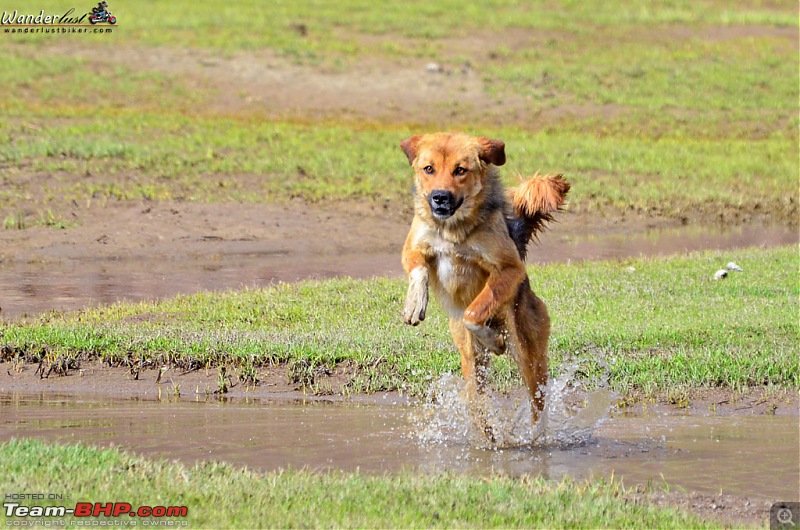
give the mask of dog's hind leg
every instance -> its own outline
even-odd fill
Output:
[[[462,375],[465,381],[470,414],[473,422],[479,430],[483,431],[490,441],[494,441],[492,430],[487,420],[488,416],[488,404],[486,395],[491,354],[489,350],[478,341],[466,327],[461,318],[450,318],[449,323],[451,335],[460,353],[461,361]]]
[[[550,319],[545,304],[531,290],[527,281],[519,289],[509,320],[509,327],[514,335],[514,347],[509,348],[517,363],[532,400],[532,414],[534,423],[538,420],[539,414],[544,408],[545,401],[544,390],[548,378],[547,357],[548,342],[550,331]]]

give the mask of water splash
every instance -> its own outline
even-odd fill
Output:
[[[434,381],[426,399],[414,420],[416,439],[423,444],[463,445],[493,449],[524,447],[567,447],[585,444],[590,440],[595,430],[608,418],[615,396],[608,388],[608,371],[590,386],[596,389],[589,391],[576,374],[581,368],[580,362],[568,362],[560,374],[552,378],[545,388],[545,408],[534,425],[532,419],[531,402],[524,388],[509,395],[493,392],[481,397],[481,402],[477,403],[469,399],[463,378],[448,374]],[[478,415],[482,416],[485,427],[481,427],[474,419]],[[493,440],[486,436],[486,427],[491,430]]]
[[[534,436],[533,441],[535,445],[547,445],[568,446],[581,445],[589,441],[594,432],[608,417],[616,396],[609,388],[608,381],[609,372],[607,367],[599,382],[592,384],[597,389],[590,391],[586,389],[586,385],[575,376],[581,367],[579,362],[567,363],[561,374],[550,381],[546,389],[546,403],[544,412],[533,429]]]

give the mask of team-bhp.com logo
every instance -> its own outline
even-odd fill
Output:
[[[89,31],[80,26],[103,24],[116,25],[117,17],[110,11],[107,1],[103,0],[89,11],[79,15],[74,8],[70,8],[62,14],[51,14],[41,10],[37,13],[22,13],[17,10],[12,12],[4,11],[0,17],[0,25],[4,27],[4,33],[84,33]]]
[[[78,502],[73,509],[65,506],[25,506],[17,502],[5,502],[3,505],[6,518],[63,518],[67,516],[78,518],[122,518],[126,516],[135,519],[119,522],[114,526],[188,526],[188,522],[181,518],[186,518],[188,514],[188,506],[143,506],[135,507],[130,503],[124,502],[102,503]],[[85,519],[78,519],[69,521],[69,526],[97,526]],[[48,521],[48,526],[68,526],[66,520],[56,520]],[[5,525],[14,526],[13,521],[9,520]]]

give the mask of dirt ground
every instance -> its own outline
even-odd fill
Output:
[[[481,65],[504,62],[502,56],[495,51],[501,48],[516,49],[556,41],[568,42],[574,38],[568,31],[512,28],[500,33],[472,33],[469,38],[437,39],[438,63],[414,53],[390,60],[361,53],[357,60],[346,60],[346,66],[297,64],[268,50],[215,54],[203,50],[162,47],[115,46],[104,48],[100,55],[94,47],[67,41],[34,50],[37,55],[42,53],[82,58],[89,68],[99,72],[120,64],[135,70],[178,75],[187,81],[188,86],[205,94],[208,111],[249,115],[254,112],[279,117],[305,119],[335,118],[341,120],[353,119],[378,123],[422,123],[452,127],[453,123],[477,125],[519,125],[533,130],[557,123],[564,118],[612,118],[630,110],[621,105],[597,105],[568,103],[531,112],[530,102],[523,96],[506,94],[488,97]],[[751,37],[777,37],[798,48],[797,28],[762,25],[693,27],[673,25],[667,28],[649,28],[647,38],[654,41],[688,40],[722,41]],[[391,35],[346,34],[342,39],[355,39],[355,45],[364,50],[379,49],[385,44],[408,50],[418,48],[420,42]]]
[[[312,205],[299,200],[285,204],[265,204],[110,201],[102,206],[84,207],[66,204],[62,215],[76,224],[66,229],[35,225],[24,230],[0,230],[0,319],[10,319],[52,310],[70,310],[122,300],[150,300],[203,290],[221,290],[262,287],[277,282],[345,276],[364,278],[376,276],[401,277],[400,252],[412,218],[407,209],[385,204],[340,204]],[[564,211],[528,255],[531,263],[542,263],[664,255],[707,249],[732,249],[749,246],[769,246],[797,243],[797,234],[790,226],[760,222],[737,225],[697,224],[684,225],[680,220],[632,215],[619,219]]]
[[[255,387],[242,382],[235,373],[228,377],[228,390],[223,394],[219,393],[219,374],[217,369],[200,369],[188,372],[172,367],[161,370],[147,367],[137,371],[126,367],[111,367],[99,361],[83,361],[64,375],[41,373],[37,365],[0,362],[0,392],[49,392],[78,395],[103,395],[121,398],[154,398],[167,400],[174,397],[177,388],[182,399],[289,399],[409,404],[415,400],[396,392],[386,392],[368,396],[348,394],[346,384],[354,375],[353,368],[345,362],[330,373],[320,374],[315,380],[316,388],[328,389],[314,395],[307,393],[302,384],[292,381],[285,365],[263,368],[258,373],[258,383]],[[634,397],[617,403],[618,412],[628,414],[642,414],[646,413],[725,416],[738,415],[766,415],[799,416],[798,392],[757,388],[744,392],[715,388],[692,389],[678,402],[665,395],[649,397]]]
[[[761,528],[768,525],[772,501],[754,500],[739,496],[720,494],[712,495],[697,493],[675,492],[659,492],[657,493],[639,493],[626,496],[626,502],[639,504],[644,503],[666,508],[675,508],[687,511],[707,521],[711,521],[730,527]]]

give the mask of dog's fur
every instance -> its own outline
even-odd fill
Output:
[[[490,353],[510,353],[516,361],[531,396],[534,422],[545,404],[541,388],[547,382],[547,349],[550,321],[545,305],[531,290],[524,265],[527,243],[540,232],[563,203],[571,185],[560,176],[535,176],[505,193],[495,167],[505,164],[505,144],[500,141],[454,133],[437,133],[410,137],[400,144],[415,172],[414,218],[402,252],[402,263],[410,280],[403,313],[404,322],[417,326],[425,317],[430,285],[449,314],[450,332],[460,352],[462,372],[472,398],[484,392]]]

